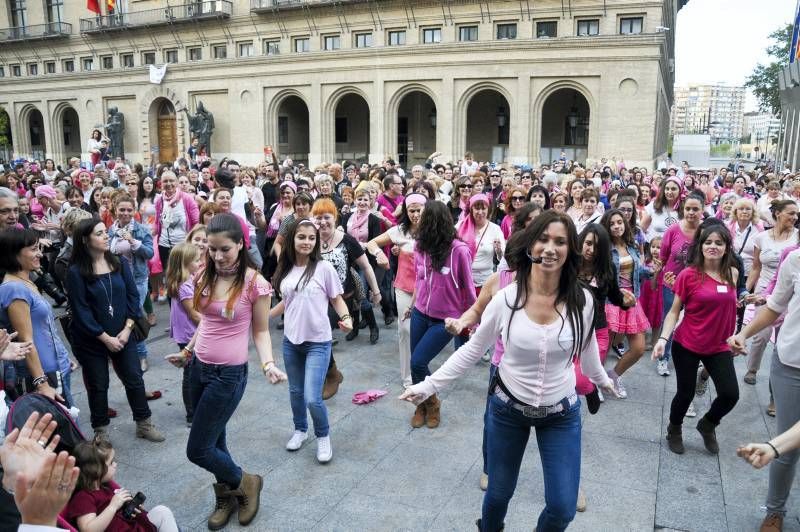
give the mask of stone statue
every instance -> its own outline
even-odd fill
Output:
[[[125,121],[124,114],[118,111],[118,107],[112,107],[108,109],[108,115],[106,127],[110,143],[109,150],[113,157],[122,157],[124,160],[124,141]]]
[[[185,106],[182,110],[186,113],[189,124],[189,129],[192,137],[198,139],[199,147],[205,147],[205,154],[211,156],[211,137],[215,128],[213,114],[206,110],[202,102],[198,100],[196,114],[191,115]]]

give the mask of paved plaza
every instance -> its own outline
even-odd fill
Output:
[[[298,452],[290,453],[283,448],[293,430],[286,383],[272,387],[261,374],[257,363],[251,363],[247,391],[228,427],[228,445],[236,461],[246,470],[264,475],[265,483],[259,515],[247,530],[254,531],[471,531],[479,515],[483,493],[478,486],[482,466],[481,453],[482,421],[489,365],[481,362],[442,396],[442,423],[438,429],[412,429],[408,424],[414,406],[396,399],[400,393],[396,325],[381,328],[381,342],[370,347],[367,329],[353,342],[345,342],[341,334],[334,353],[345,378],[338,394],[328,402],[334,458],[328,465],[317,464],[313,437]],[[569,530],[604,531],[684,530],[689,531],[757,531],[764,514],[762,508],[767,487],[768,471],[756,471],[734,455],[737,444],[765,440],[774,434],[775,421],[763,414],[768,401],[767,368],[763,368],[756,387],[740,384],[741,400],[719,429],[720,456],[707,454],[690,418],[685,424],[686,455],[678,456],[668,451],[664,437],[669,405],[675,386],[674,377],[659,377],[649,359],[644,359],[625,376],[629,399],[606,401],[597,415],[590,417],[583,406],[583,454],[582,483],[588,499],[588,511],[578,514]],[[112,423],[110,433],[119,464],[118,482],[133,492],[142,491],[147,497],[147,506],[164,504],[172,508],[182,530],[201,531],[212,505],[212,476],[185,459],[187,434],[181,397],[181,371],[164,362],[163,355],[177,349],[164,332],[167,307],[159,304],[160,324],[152,329],[150,369],[144,376],[148,389],[164,391],[164,398],[150,403],[155,423],[168,436],[165,443],[150,443],[134,438],[134,427],[120,382],[114,378],[109,404],[121,414]],[[525,455],[517,491],[510,505],[506,526],[507,531],[532,531],[544,500],[541,466],[534,437]],[[800,532],[800,483],[796,481],[784,530]],[[390,392],[373,404],[359,406],[351,403],[353,392],[378,388]],[[88,427],[88,408],[80,376],[75,376],[73,385],[84,428]],[[281,368],[281,332],[273,329],[273,346]],[[714,387],[695,404],[700,415],[707,409]],[[452,351],[451,347],[434,362],[437,367]],[[736,360],[737,373],[743,375],[743,358]],[[258,360],[251,348],[251,361]]]

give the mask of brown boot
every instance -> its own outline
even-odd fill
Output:
[[[411,419],[411,426],[414,428],[421,428],[425,423],[426,411],[426,407],[427,401],[424,401],[418,405]]]
[[[260,497],[260,493],[263,487],[263,478],[259,475],[247,473],[243,471],[241,481],[239,487],[230,493],[235,495],[239,505],[238,517],[240,525],[247,526],[255,517],[259,509]]]
[[[705,416],[698,421],[696,428],[703,438],[705,447],[711,454],[719,454],[719,446],[716,438],[715,431],[716,424],[711,421]]]
[[[323,387],[322,398],[326,400],[334,396],[338,391],[339,385],[343,380],[343,374],[338,369],[334,360],[332,362],[327,371]]]
[[[426,421],[427,427],[432,429],[438,427],[440,423],[440,404],[441,404],[436,395],[433,395],[427,399],[427,404]]]
[[[760,527],[759,532],[781,532],[783,529],[783,516],[778,514],[768,514],[764,519]]]
[[[162,442],[166,440],[163,434],[158,431],[149,418],[148,419],[136,421],[136,437],[145,439],[154,442]]]
[[[236,507],[237,502],[235,497],[231,492],[230,488],[227,484],[217,483],[213,485],[216,500],[214,512],[209,516],[207,525],[210,530],[219,530],[225,527]]]

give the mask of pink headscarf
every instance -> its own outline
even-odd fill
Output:
[[[472,196],[469,198],[467,213],[458,229],[458,237],[467,244],[470,254],[473,260],[477,252],[477,243],[475,242],[476,230],[474,219],[471,212],[471,207],[478,202],[483,202],[489,205],[489,199],[485,194],[481,193]]]

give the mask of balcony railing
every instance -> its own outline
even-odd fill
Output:
[[[338,4],[355,3],[361,3],[369,1],[367,0],[251,0],[251,12],[268,12],[276,10],[285,10],[300,9],[304,7],[314,7]]]
[[[180,23],[213,19],[229,18],[232,13],[232,2],[228,0],[206,0],[177,5],[172,5],[154,9],[85,18],[80,19],[80,33],[93,33]]]
[[[31,25],[23,27],[13,27],[0,29],[0,42],[9,42],[44,39],[59,38],[65,37],[70,35],[72,31],[72,24],[61,22],[54,22],[45,24]]]

